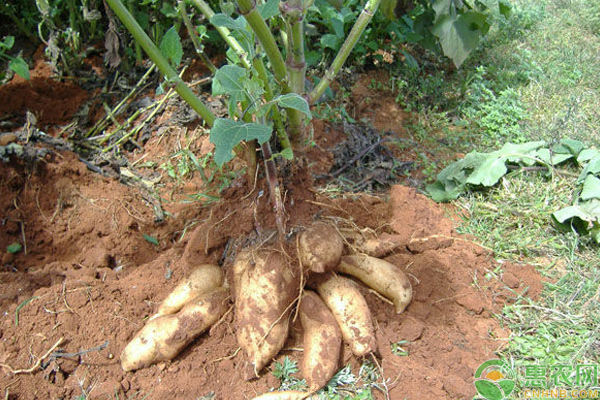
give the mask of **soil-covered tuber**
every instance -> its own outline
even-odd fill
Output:
[[[298,288],[300,277],[299,271],[293,271],[292,267],[284,255],[276,250],[259,249],[242,251],[235,260],[234,271],[236,326],[236,335],[238,343],[248,356],[249,369],[246,373],[248,378],[258,376],[259,371],[271,361],[279,352],[287,339],[288,333],[290,306],[298,294]]]
[[[300,234],[299,243],[298,256],[303,266],[317,273],[323,273],[331,270],[337,266],[340,261],[344,247],[342,238],[334,226],[321,222],[318,222],[311,225],[310,227]]]
[[[393,302],[397,313],[403,312],[410,302],[412,298],[412,287],[408,278],[401,269],[395,265],[383,260],[365,255],[354,255],[350,256],[344,256],[337,269],[340,272],[354,276],[367,285],[389,299]]]
[[[330,273],[320,278],[317,288],[319,294],[325,303],[332,312],[341,330],[343,338],[350,346],[352,353],[358,357],[364,356],[371,352],[375,352],[377,348],[372,317],[366,301],[355,283],[350,279]]]
[[[311,392],[318,390],[325,386],[338,369],[342,338],[340,329],[335,318],[323,301],[315,292],[306,291],[302,298],[299,309],[299,313],[303,331],[303,356],[300,368],[303,376],[307,382]]]
[[[120,357],[123,370],[128,371],[136,370],[163,361],[171,360],[200,334],[217,322],[226,311],[229,304],[228,298],[229,294],[226,288],[218,288],[209,293],[198,297],[186,305],[177,313],[157,317],[148,322],[136,335],[125,348]]]

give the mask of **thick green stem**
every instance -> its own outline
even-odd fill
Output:
[[[141,63],[142,61],[142,57],[143,55],[141,47],[137,41],[134,41],[134,46],[136,62]],[[135,0],[129,0],[127,1],[127,5],[129,12],[133,15],[135,15]]]
[[[197,54],[202,60],[212,74],[216,73],[217,69],[212,62],[204,52],[199,38],[187,14],[187,12],[185,0],[178,0],[178,4],[179,8],[178,10],[181,17],[191,39]]]
[[[369,0],[355,23],[336,57],[327,71],[316,87],[311,92],[308,97],[309,104],[313,104],[324,92],[331,83],[343,65],[358,41],[363,32],[377,10],[381,0]]]
[[[272,100],[274,96],[271,86],[269,83],[268,75],[262,57],[258,56],[253,59],[253,64],[257,72],[259,77],[263,83],[263,87],[265,91],[264,97],[267,102]],[[275,107],[273,110],[272,119],[273,119],[278,139],[283,148],[292,150],[292,147],[284,126],[282,117],[280,111]]]
[[[105,0],[108,4],[129,31],[159,69],[166,77],[170,81],[175,83],[174,89],[203,119],[211,128],[216,118],[205,104],[200,100],[178,75],[175,69],[169,63],[152,41],[139,25],[120,0]]]
[[[217,31],[229,46],[237,55],[241,59],[242,64],[245,68],[250,69],[250,63],[248,60],[248,56],[246,52],[236,39],[232,37],[228,28],[224,27],[214,27]],[[202,0],[187,0],[190,2],[209,20],[216,14],[214,12],[208,4]]]
[[[251,27],[263,48],[271,64],[275,79],[282,89],[283,94],[292,92],[287,79],[287,69],[281,53],[273,35],[256,7],[255,0],[237,0],[240,11]],[[286,113],[288,117],[290,125],[290,135],[294,144],[301,139],[302,116],[300,112],[294,109],[286,109]]]
[[[275,78],[278,84],[282,85],[284,93],[289,90],[287,79],[287,73],[285,63],[282,55],[272,33],[256,7],[255,0],[238,0],[238,5],[241,13],[244,17],[251,27],[263,48],[271,64]]]
[[[290,49],[287,59],[287,66],[289,73],[291,90],[297,94],[304,95],[305,91],[305,79],[306,67],[304,49],[304,12],[302,0],[288,0],[283,6],[283,12],[287,19],[290,27],[289,36]],[[302,148],[305,144],[304,124],[305,118],[304,114],[296,113],[296,115],[290,115],[289,121],[289,125],[290,134],[294,142],[294,147],[298,148]]]

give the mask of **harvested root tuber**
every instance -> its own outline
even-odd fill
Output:
[[[194,269],[187,278],[183,279],[173,290],[161,304],[156,315],[151,318],[155,318],[162,315],[172,314],[175,313],[181,309],[192,300],[199,296],[212,291],[216,288],[222,286],[223,282],[223,273],[221,268],[217,266],[208,264],[204,264]]]
[[[385,235],[379,238],[375,236],[374,232],[366,229],[362,231],[350,230],[342,230],[341,232],[342,236],[347,244],[350,253],[356,253],[365,254],[374,257],[383,257],[399,249],[402,245],[398,242],[393,240],[391,235]]]
[[[353,255],[351,256],[344,256],[336,269],[340,272],[354,276],[367,285],[393,302],[397,313],[402,313],[411,301],[413,292],[412,287],[408,278],[400,268],[395,265],[383,260],[365,255]]]
[[[289,322],[290,306],[297,295],[300,276],[299,270],[295,274],[285,256],[278,251],[261,249],[253,251],[244,251],[237,257],[234,268],[236,324],[236,335],[238,343],[247,354],[249,367],[246,373],[247,378],[257,377],[260,370],[270,362],[279,352],[287,339]]]
[[[312,399],[316,396],[310,396],[310,393],[301,391],[295,391],[290,390],[286,391],[279,391],[269,392],[251,399],[254,400],[295,400]]]
[[[317,289],[319,294],[325,303],[332,312],[341,330],[343,339],[350,345],[352,353],[358,357],[362,357],[371,352],[375,352],[377,348],[375,337],[375,332],[371,314],[366,302],[355,283],[350,279],[336,275],[331,272],[322,277],[317,285]]]
[[[319,273],[323,273],[331,270],[337,266],[340,261],[344,248],[342,238],[336,229],[330,225],[322,222],[318,222],[311,225],[310,227],[300,234],[298,254],[301,264],[312,271]]]
[[[303,343],[304,351],[300,369],[309,386],[309,391],[314,392],[325,386],[338,369],[342,338],[340,329],[335,318],[329,309],[317,294],[311,291],[306,291],[302,298],[299,309],[299,313],[303,331]]]
[[[228,290],[224,288],[217,288],[211,292],[196,298],[181,309],[178,313],[160,316],[148,322],[136,335],[125,348],[120,356],[122,369],[128,371],[140,369],[162,361],[171,360],[200,334],[218,321],[228,308]]]

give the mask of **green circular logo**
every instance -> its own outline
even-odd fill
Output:
[[[515,374],[508,363],[499,359],[493,359],[484,362],[480,365],[475,373],[474,380],[475,387],[480,396],[487,400],[502,400],[511,394],[515,387]]]

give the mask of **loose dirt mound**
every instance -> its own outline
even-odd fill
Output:
[[[221,200],[210,208],[189,204],[162,224],[155,223],[152,210],[138,191],[89,172],[74,156],[64,153],[39,162],[33,173],[22,167],[0,165],[0,211],[4,228],[0,233],[0,250],[18,240],[28,248],[15,256],[5,253],[0,278],[0,363],[4,364],[0,377],[0,386],[10,399],[53,398],[70,399],[85,393],[92,399],[142,397],[160,399],[194,399],[215,392],[215,399],[246,399],[277,386],[277,381],[266,371],[259,380],[244,382],[232,326],[233,312],[170,363],[160,364],[132,373],[124,373],[119,364],[119,353],[166,295],[195,263],[219,263],[229,274],[233,255],[242,247],[266,234],[274,224],[264,187],[253,189],[240,179],[234,183]],[[475,394],[472,375],[479,364],[493,356],[508,334],[491,315],[514,295],[503,283],[486,277],[496,264],[485,250],[455,234],[442,209],[411,189],[395,185],[386,197],[357,194],[332,199],[307,189],[308,177],[299,175],[285,185],[289,228],[306,226],[317,218],[326,218],[341,224],[371,228],[401,244],[401,250],[387,259],[407,270],[416,293],[413,302],[401,316],[394,314],[393,307],[363,288],[377,324],[380,364],[392,399],[447,399],[470,398]],[[531,269],[512,265],[506,284],[517,293],[539,286],[539,278]],[[29,369],[61,337],[65,342],[33,372],[13,375],[7,367]],[[283,354],[298,361],[301,331],[295,327]],[[404,339],[408,356],[392,354],[391,344]],[[360,362],[345,348],[342,362],[352,364],[355,371]]]

